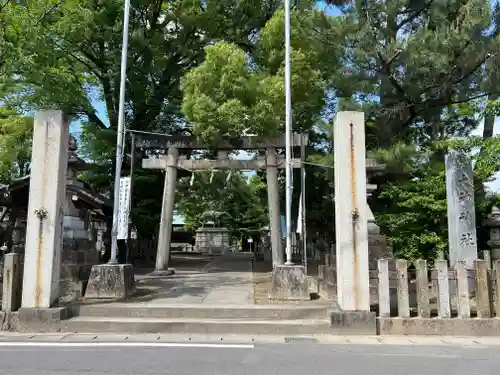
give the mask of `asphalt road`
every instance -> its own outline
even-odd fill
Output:
[[[19,375],[132,375],[170,374],[179,375],[239,374],[258,375],[282,374],[287,375],[413,375],[451,375],[497,374],[500,367],[500,347],[486,347],[403,345],[367,345],[296,343],[266,343],[262,344],[220,347],[187,346],[183,347],[145,345],[137,343],[133,346],[99,345],[73,346],[79,344],[46,346],[35,343],[25,346],[20,343],[2,342],[0,346],[0,374]]]

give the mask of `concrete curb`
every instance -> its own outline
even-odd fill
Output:
[[[288,343],[336,345],[387,346],[455,346],[480,349],[500,346],[500,338],[486,337],[447,337],[399,336],[344,336],[322,335],[302,335],[293,337],[273,335],[241,335],[187,334],[116,334],[94,333],[77,334],[73,333],[49,333],[45,334],[35,333],[25,333],[4,332],[0,333],[0,343],[17,342],[29,342],[33,343],[40,342],[81,343],[98,342],[118,343],[123,342],[148,343],[181,343],[185,342],[196,343],[251,343],[255,344],[278,343]]]
[[[453,335],[482,337],[483,336],[497,336],[500,341],[500,319],[494,318],[471,318],[467,319],[461,318],[395,318],[382,318],[377,318],[378,333],[381,335],[431,335],[444,336]]]

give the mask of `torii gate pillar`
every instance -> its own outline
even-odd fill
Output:
[[[174,271],[168,269],[170,257],[171,243],[172,236],[173,216],[175,201],[175,193],[177,178],[177,166],[179,153],[177,148],[169,148],[168,150],[166,163],[164,188],[162,204],[161,218],[159,230],[157,253],[154,275],[170,275],[174,273]]]

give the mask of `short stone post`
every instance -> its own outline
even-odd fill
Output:
[[[468,273],[464,261],[458,261],[455,265],[456,276],[457,282],[457,296],[458,316],[461,318],[470,318],[470,305],[469,288]]]
[[[486,250],[482,251],[482,258],[486,263],[489,270],[493,269],[492,268],[492,264],[491,253],[489,250]]]
[[[4,257],[3,284],[2,305],[2,311],[7,312],[15,311],[19,309],[21,305],[21,274],[19,253],[7,253]]]
[[[438,316],[441,318],[450,318],[451,316],[450,294],[449,277],[448,268],[448,264],[446,260],[437,260],[435,264],[437,275],[438,289],[437,287],[438,295]]]
[[[477,260],[474,261],[476,280],[476,298],[477,314],[478,318],[491,318],[491,304],[489,286],[490,286],[488,274],[488,266],[484,260]]]
[[[378,259],[378,291],[379,313],[379,317],[390,317],[390,296],[389,267],[389,263],[388,259]]]
[[[408,318],[410,317],[409,294],[408,281],[407,261],[399,259],[396,262],[397,284],[397,295],[398,315],[399,317]]]
[[[29,200],[24,262],[24,273],[22,293],[22,308],[50,308],[59,297],[59,284],[62,238],[62,222],[63,206],[66,188],[66,181],[69,137],[67,120],[61,111],[46,111],[35,114],[31,166]]]
[[[490,248],[490,255],[493,262],[500,259],[500,209],[494,205],[491,212],[487,218],[483,222],[483,226],[489,229],[490,238],[487,243]]]
[[[500,260],[496,260],[493,264],[493,270],[495,277],[495,313],[497,318],[500,318],[500,279],[499,281],[500,275]]]
[[[420,259],[415,262],[417,281],[416,279],[417,295],[418,315],[423,318],[430,318],[429,289],[427,261]]]

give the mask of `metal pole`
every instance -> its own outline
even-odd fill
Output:
[[[302,226],[302,230],[301,235],[302,235],[303,251],[303,260],[306,273],[307,275],[307,244],[306,221],[306,175],[305,164],[301,163],[301,194],[302,198],[300,204],[301,202],[301,209],[302,213],[301,222],[296,224]],[[305,157],[306,151],[305,143],[301,139],[301,161],[305,161]]]
[[[290,20],[290,0],[285,0],[285,92],[286,96],[285,100],[286,120],[285,118],[286,154],[286,235],[286,265],[292,265],[292,232],[291,211],[292,191],[293,187],[292,183],[293,179],[291,161],[291,137],[292,119],[291,96],[291,61]]]
[[[131,215],[134,203],[134,195],[133,197],[134,191],[135,174],[136,154],[136,143],[135,134],[131,132],[131,155],[130,178],[130,205],[129,222],[127,248],[127,261],[126,259],[127,264],[131,264],[131,253],[133,244],[131,236],[133,226],[132,217]]]
[[[130,0],[125,0],[124,9],[123,38],[122,46],[121,69],[119,105],[119,109],[117,131],[116,154],[116,166],[114,188],[114,199],[113,214],[112,235],[110,264],[117,264],[117,251],[118,249],[117,244],[119,205],[122,158],[123,156],[122,152],[124,131],[124,107],[125,101],[126,79],[127,60],[128,38],[129,22],[130,4]]]

